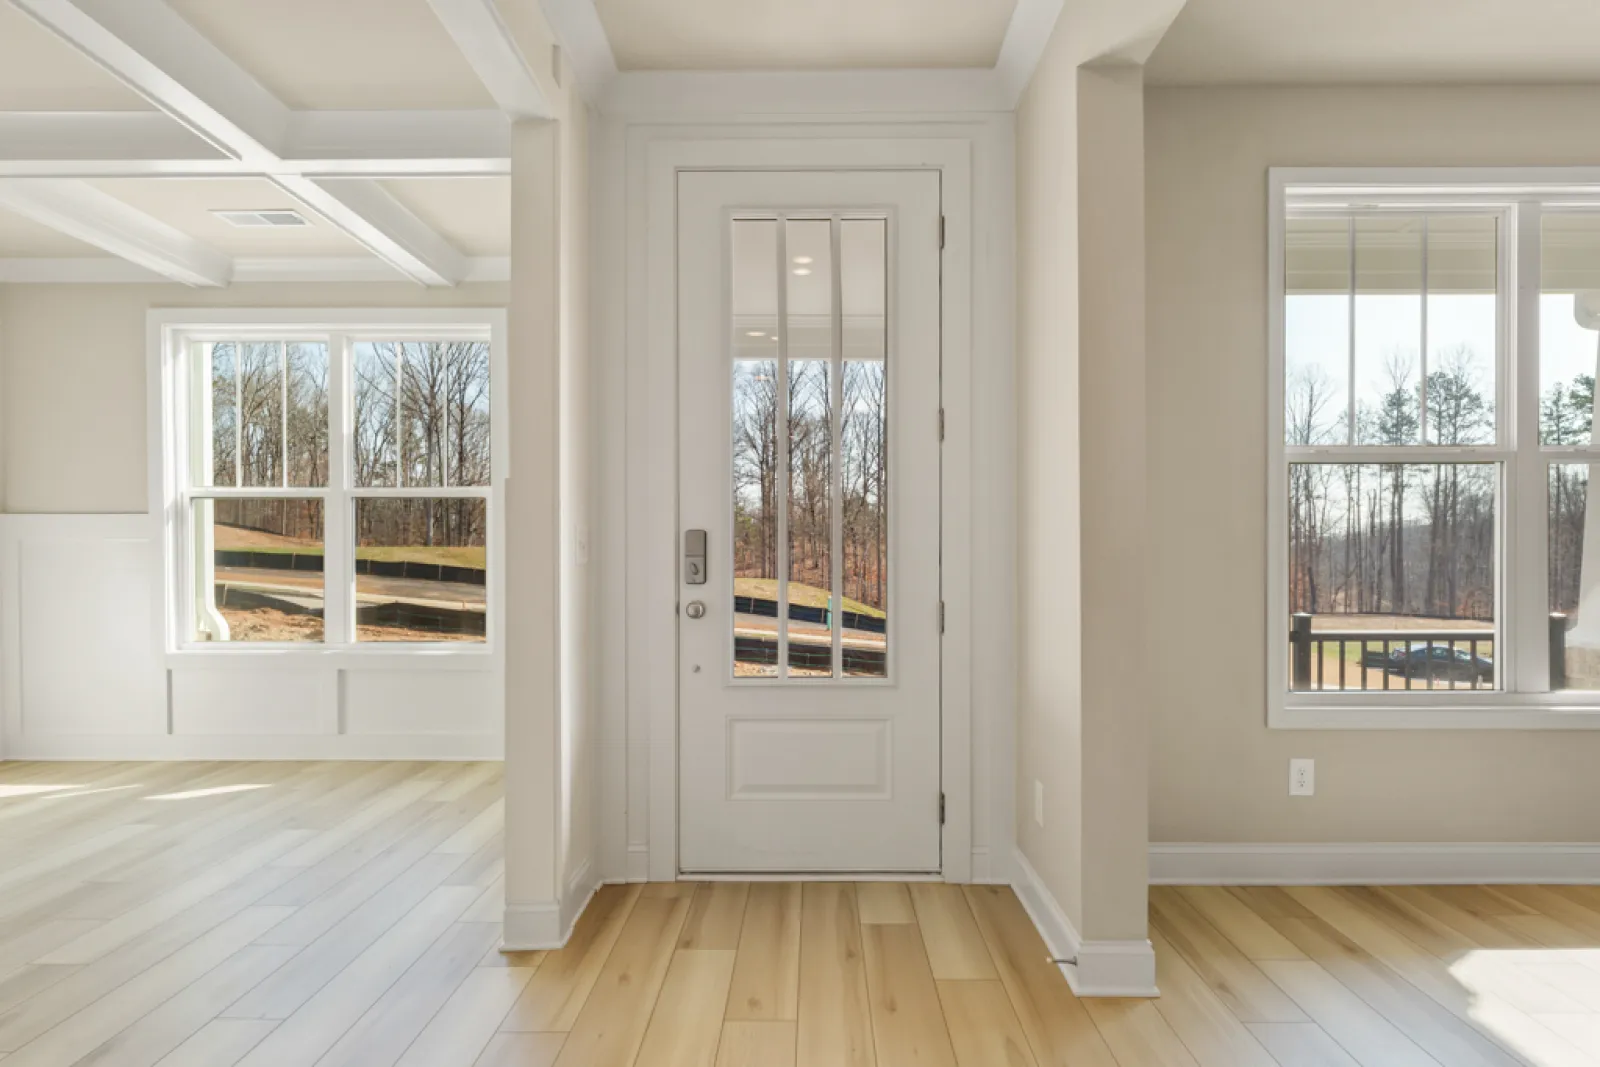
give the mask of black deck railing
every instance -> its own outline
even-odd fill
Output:
[[[1450,688],[1492,689],[1497,686],[1494,658],[1494,629],[1313,630],[1311,614],[1292,615],[1290,635],[1291,688],[1296,691],[1436,688],[1440,684]],[[1351,649],[1360,650],[1353,662],[1349,655]],[[1553,647],[1552,664],[1558,658]]]

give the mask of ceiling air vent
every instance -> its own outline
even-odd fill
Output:
[[[269,209],[267,210],[214,210],[213,214],[234,226],[254,228],[261,227],[302,227],[307,225],[306,219],[295,211],[287,209]]]

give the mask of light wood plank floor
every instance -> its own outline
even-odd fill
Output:
[[[1600,1067],[1600,887],[1162,888],[1151,891],[1151,923],[1163,996],[1155,1001],[1075,1000],[1008,888],[884,883],[683,883],[603,887],[562,951],[503,955],[497,950],[503,891],[501,771],[498,764],[338,763],[44,764],[0,763],[0,1067],[230,1067],[612,1067],[1354,1067]]]

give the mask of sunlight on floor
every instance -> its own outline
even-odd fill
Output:
[[[32,785],[16,784],[0,784],[0,799],[39,795],[83,788],[79,785],[67,784]]]
[[[1470,950],[1448,966],[1451,975],[1471,997],[1470,1015],[1473,1022],[1535,1067],[1588,1067],[1600,1053],[1600,1019],[1591,1013],[1600,1007],[1600,948],[1522,948]]]
[[[262,789],[271,788],[269,784],[239,784],[149,796],[142,799],[167,801],[190,799],[229,794]]]

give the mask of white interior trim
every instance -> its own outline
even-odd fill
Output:
[[[584,97],[591,101],[599,101],[618,72],[612,49],[592,0],[542,0],[541,6],[546,19],[556,37],[562,44]]]
[[[1149,852],[1150,882],[1156,884],[1260,885],[1481,884],[1600,884],[1600,843],[1152,843]]]
[[[517,119],[554,117],[555,112],[545,92],[541,89],[527,60],[500,14],[494,0],[427,0],[435,14],[503,112]]]
[[[692,114],[703,118],[796,115],[881,116],[1010,111],[1016,101],[1007,98],[993,70],[945,70],[809,71],[805,72],[699,72],[693,71],[625,72],[617,75],[600,101],[602,111],[639,120]]]
[[[967,635],[946,635],[968,644],[965,682],[956,669],[945,678],[946,709],[965,704],[971,742],[945,747],[947,761],[964,761],[970,797],[950,796],[944,855],[948,879],[968,880],[976,850],[986,849],[987,878],[1009,881],[1013,834],[1013,678],[1009,671],[1014,531],[1010,528],[1015,486],[1006,458],[1014,408],[1011,305],[1012,124],[1008,115],[975,120],[969,115],[919,122],[817,120],[766,124],[629,125],[610,118],[596,124],[594,135],[594,308],[598,411],[625,411],[629,434],[600,441],[604,492],[598,529],[609,532],[601,550],[627,567],[602,588],[603,609],[627,619],[626,632],[602,650],[601,875],[607,879],[676,876],[675,619],[676,470],[672,452],[650,442],[677,439],[672,413],[651,398],[675,395],[671,334],[652,337],[652,305],[671,322],[671,289],[649,285],[652,276],[671,277],[671,240],[645,247],[650,218],[673,212],[670,176],[675,167],[946,166],[947,176],[969,166],[965,194],[946,186],[946,215],[964,198],[970,213],[971,311],[961,329],[973,349],[986,353],[982,376],[946,365],[949,426],[971,426],[970,535],[972,602],[965,609],[951,605],[950,617],[970,616]],[[960,780],[947,764],[946,787]],[[955,574],[946,570],[947,604]],[[651,255],[665,260],[653,276]]]
[[[1074,994],[1080,997],[1157,997],[1154,947],[1148,940],[1106,941],[1084,941],[1023,853],[1018,849],[1015,854],[1012,886]]]
[[[1063,0],[1018,0],[994,69],[1003,96],[1015,107],[1030,81],[1047,45],[1063,5]]]
[[[78,179],[15,178],[0,180],[0,206],[174,281],[193,286],[222,287],[232,279],[231,259],[173,227]]]

